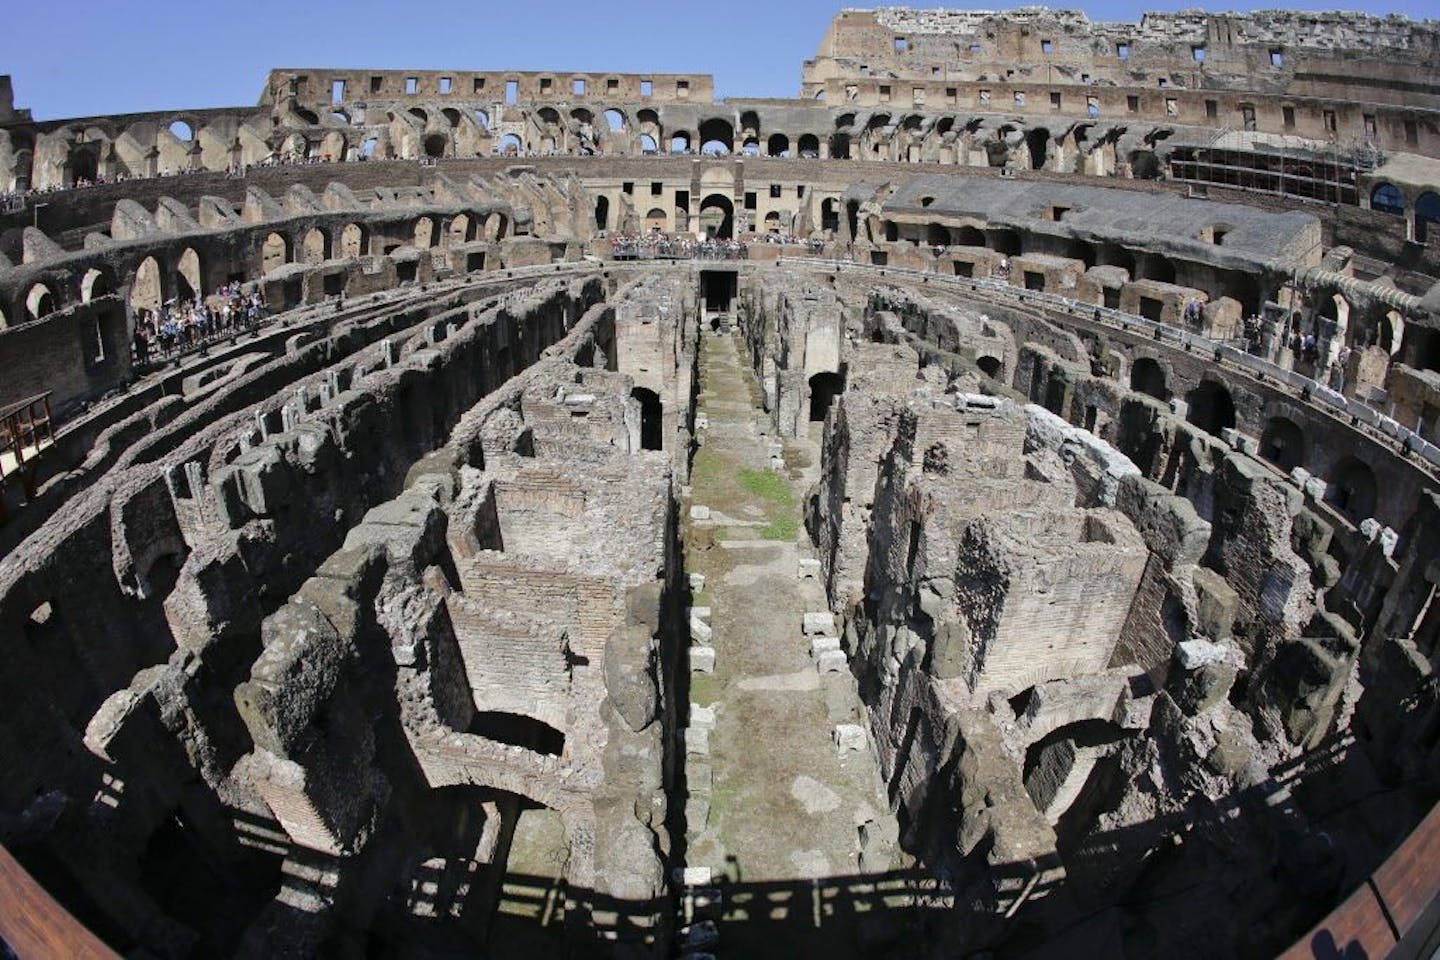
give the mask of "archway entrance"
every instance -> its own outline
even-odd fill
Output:
[[[844,380],[841,374],[829,372],[821,372],[812,376],[809,381],[810,402],[809,407],[809,422],[823,422],[835,400],[844,390]]]
[[[1164,371],[1156,360],[1147,357],[1136,360],[1132,367],[1130,383],[1131,389],[1163,401],[1168,400],[1169,396]]]
[[[733,235],[733,202],[728,198],[720,194],[712,194],[705,197],[701,204],[699,215],[700,226],[709,239],[731,239]]]
[[[1189,395],[1189,412],[1187,418],[1188,422],[1213,435],[1219,435],[1222,430],[1234,428],[1236,423],[1236,416],[1233,401],[1228,391],[1213,380],[1203,380]]]

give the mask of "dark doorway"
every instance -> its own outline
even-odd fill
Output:
[[[729,198],[719,194],[710,194],[702,200],[699,213],[700,225],[709,239],[732,239],[734,230],[733,203]]]
[[[1213,435],[1218,435],[1223,429],[1233,429],[1237,421],[1233,401],[1228,391],[1223,386],[1209,379],[1203,381],[1188,395],[1189,409],[1187,421]]]
[[[809,421],[823,423],[836,397],[843,393],[844,383],[842,375],[836,373],[822,372],[811,377],[809,381],[810,400],[809,411]]]
[[[654,391],[643,387],[634,387],[631,392],[631,397],[640,403],[641,413],[640,445],[643,450],[663,450],[663,411],[660,399]]]
[[[1359,521],[1373,516],[1377,502],[1377,484],[1374,474],[1368,466],[1357,458],[1346,455],[1335,468],[1326,493],[1326,500],[1339,511],[1353,520]]]
[[[596,199],[595,212],[595,219],[596,229],[600,231],[604,231],[608,229],[608,215],[609,201],[607,197],[603,196]]]
[[[737,289],[738,275],[735,271],[712,270],[701,271],[701,285],[707,311],[721,313],[729,311]]]
[[[1294,422],[1284,417],[1276,416],[1268,421],[1261,439],[1260,450],[1262,456],[1283,470],[1289,471],[1302,464],[1304,457],[1304,438],[1301,430]]]
[[[1002,364],[999,359],[991,356],[983,356],[977,359],[977,365],[984,374],[993,379],[1000,380],[1002,369]]]
[[[1139,358],[1132,367],[1130,382],[1131,389],[1163,401],[1168,400],[1170,395],[1166,383],[1166,375],[1158,362],[1151,358]]]

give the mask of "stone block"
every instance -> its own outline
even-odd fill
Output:
[[[694,593],[698,593],[704,591],[706,579],[704,574],[700,573],[690,573],[688,577],[690,590]]]
[[[707,866],[688,866],[672,870],[672,881],[678,885],[685,886],[701,886],[708,885],[712,880],[712,869]]]
[[[810,652],[811,658],[817,660],[824,654],[841,650],[840,639],[832,636],[812,637]]]
[[[1297,486],[1303,488],[1312,475],[1306,469],[1297,466],[1291,470],[1289,476],[1293,483]]]
[[[716,718],[715,708],[711,706],[702,706],[692,702],[689,709],[689,719],[692,726],[714,729]]]
[[[819,559],[807,558],[802,558],[798,561],[797,570],[797,574],[800,579],[818,579],[821,574],[821,565]]]
[[[838,749],[841,753],[864,750],[866,745],[866,735],[863,727],[855,724],[839,724],[832,730],[832,739]]]
[[[713,647],[702,647],[692,647],[689,652],[691,672],[708,674],[714,672],[715,662],[715,651]]]
[[[690,509],[690,518],[694,521],[709,521],[711,518],[711,511],[709,507],[704,505],[692,505]]]
[[[708,416],[705,412],[695,413],[694,424],[695,431],[699,431],[707,429],[709,425]]]
[[[708,606],[694,607],[688,608],[687,613],[688,617],[692,620],[698,619],[708,624],[712,616],[712,609]]]
[[[1317,502],[1323,501],[1327,490],[1328,484],[1319,478],[1315,477],[1311,477],[1304,483],[1303,488],[1306,495]]]
[[[835,634],[835,626],[833,614],[828,611],[820,611],[818,612],[804,612],[802,622],[802,628],[804,635],[811,636]]]
[[[843,651],[835,650],[820,654],[816,659],[816,668],[818,672],[825,673],[845,671],[848,667],[848,661]]]
[[[686,755],[708,756],[710,752],[709,737],[710,733],[709,729],[691,726],[684,729],[683,736]]]
[[[695,617],[691,617],[689,623],[690,637],[693,643],[708,646],[713,642],[713,630],[710,625]]]

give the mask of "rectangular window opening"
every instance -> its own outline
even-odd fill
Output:
[[[652,196],[659,196],[663,194],[663,182],[651,182],[650,191]]]
[[[1283,65],[1283,51],[1279,48],[1273,48],[1269,51],[1270,63],[1273,68],[1281,68]]]
[[[1129,58],[1131,48],[1129,43],[1123,42],[1116,45],[1116,56],[1120,59],[1124,60]]]
[[[894,51],[897,53],[904,53],[909,51],[909,42],[907,38],[899,37],[894,39]]]
[[[484,91],[486,84],[486,79],[482,77],[478,77],[473,79],[473,92],[477,94],[481,93]]]
[[[650,80],[641,80],[640,85],[640,92],[642,97],[648,97],[652,96],[653,90],[653,82]]]
[[[452,89],[452,78],[447,76],[439,78],[439,93],[442,95],[447,95],[451,93]]]
[[[1041,39],[1041,52],[1044,54],[1052,54],[1054,48],[1053,41],[1048,39]]]
[[[371,76],[369,83],[370,94],[377,94],[381,92],[383,87],[383,76]]]
[[[331,100],[332,104],[338,104],[344,101],[346,82],[343,80],[332,80],[331,85]]]
[[[586,92],[586,80],[581,78],[576,78],[572,80],[572,94],[578,96],[583,96]]]
[[[1282,120],[1284,128],[1288,130],[1295,128],[1295,110],[1293,106],[1287,105],[1282,105]]]
[[[1138,112],[1139,108],[1139,99],[1138,95],[1127,95],[1126,99],[1127,107],[1127,111],[1133,113]]]
[[[518,102],[518,88],[519,84],[517,80],[507,80],[505,84],[505,103],[513,105]]]
[[[1049,94],[1051,110],[1060,111],[1062,108],[1062,93],[1057,91],[1053,91]]]
[[[1205,110],[1207,119],[1218,119],[1218,101],[1211,99],[1205,99]]]
[[[414,77],[406,77],[404,83],[404,93],[407,95],[415,95],[418,90],[418,78]]]
[[[1198,63],[1205,63],[1206,49],[1203,45],[1194,45],[1191,47],[1193,60]]]

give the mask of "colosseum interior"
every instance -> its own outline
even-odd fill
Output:
[[[1354,14],[1148,14],[1133,24],[1032,7],[1002,14],[893,8],[836,14],[791,99],[719,99],[709,75],[274,69],[251,107],[37,120],[0,77],[0,702],[0,945],[31,958],[851,957],[1424,957],[1436,951],[1440,914],[1440,249],[1440,22]]]

